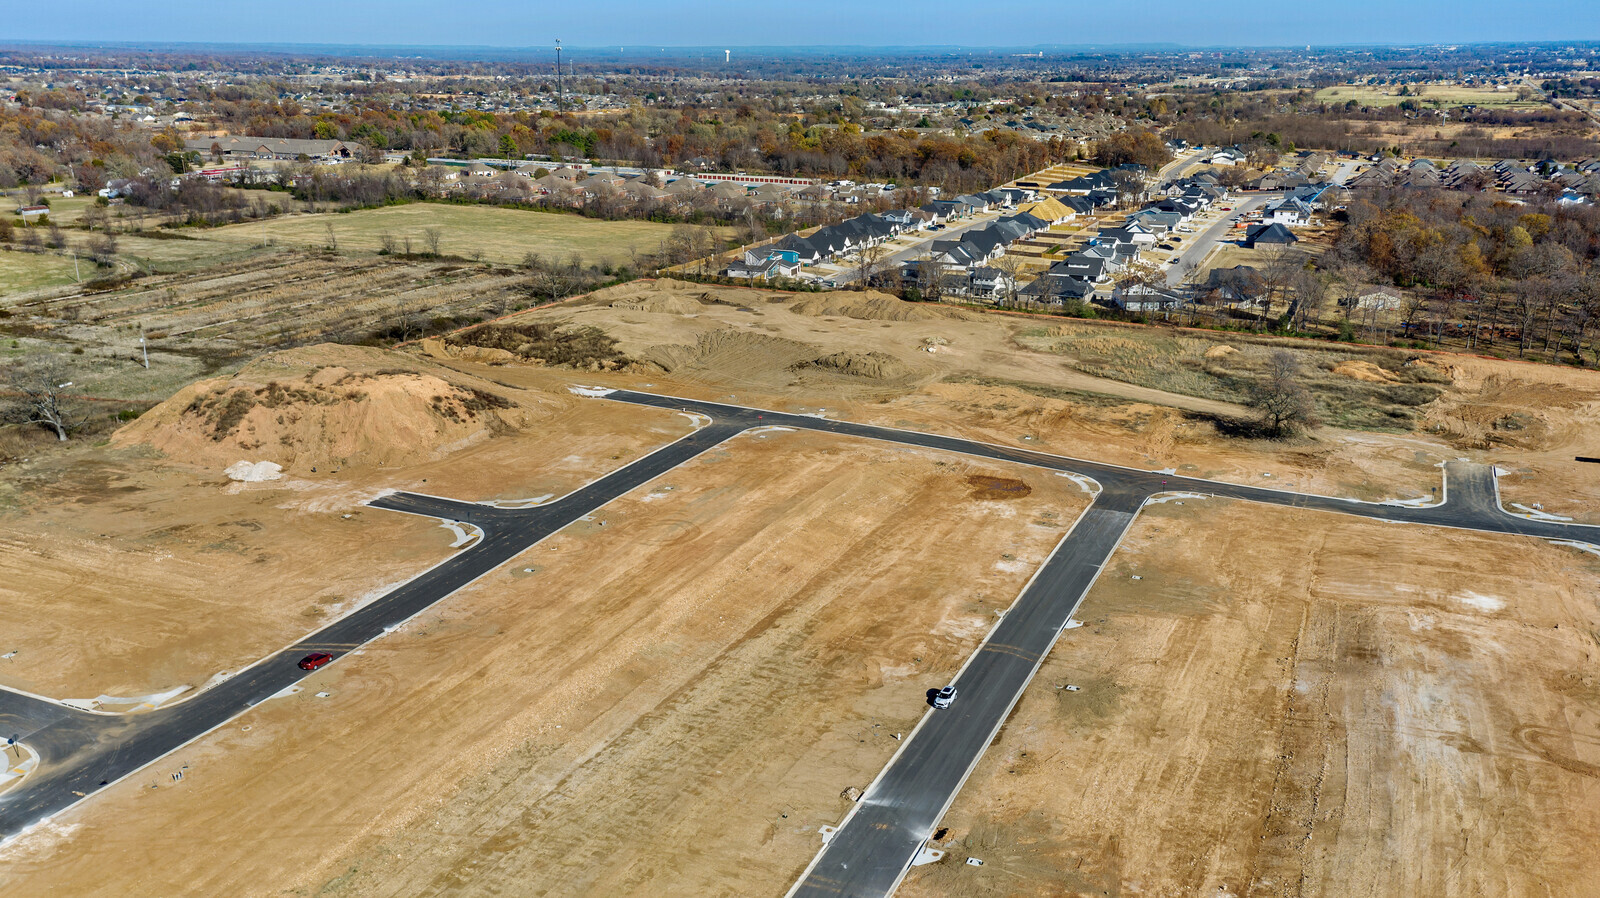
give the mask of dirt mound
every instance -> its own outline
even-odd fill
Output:
[[[620,309],[686,315],[699,314],[704,304],[721,302],[740,306],[751,300],[749,289],[711,286],[665,278],[663,279],[634,281],[599,290],[588,295],[586,303]]]
[[[1341,362],[1332,369],[1333,373],[1367,382],[1380,383],[1397,383],[1401,380],[1390,372],[1370,362],[1352,359]]]
[[[114,434],[113,446],[150,446],[172,459],[222,470],[243,460],[304,471],[314,467],[353,464],[394,466],[432,459],[472,442],[531,423],[554,410],[527,407],[503,395],[494,385],[409,356],[372,349],[320,346],[263,356],[232,376],[193,383]]]
[[[969,497],[974,499],[995,500],[1021,499],[1032,493],[1032,487],[1022,480],[988,475],[972,475],[966,478],[966,483],[970,490]]]
[[[1475,392],[1458,392],[1450,401],[1433,406],[1423,421],[1425,431],[1444,437],[1459,448],[1485,449],[1502,446],[1525,450],[1542,451],[1564,446],[1586,446],[1584,418],[1577,410],[1592,399],[1593,394],[1564,384],[1529,380],[1500,374],[1489,374],[1481,383],[1481,388]],[[1545,370],[1529,367],[1528,373],[1535,376],[1547,374]]]
[[[1224,344],[1219,344],[1208,349],[1203,353],[1204,358],[1211,360],[1218,360],[1227,358],[1237,353],[1237,349],[1231,346]]]
[[[748,378],[785,371],[817,358],[817,348],[808,344],[777,337],[729,328],[725,328],[701,335],[694,345],[664,344],[651,347],[640,354],[640,360],[658,367],[665,372],[680,373],[698,371],[721,372],[739,372],[741,377]]]
[[[971,318],[972,314],[961,310],[904,301],[890,295],[875,291],[861,292],[835,292],[802,297],[788,304],[786,308],[797,314],[818,317],[846,317],[865,320],[905,321],[940,320]]]
[[[683,315],[698,314],[702,309],[701,299],[693,295],[675,291],[666,293],[618,299],[610,304],[612,308],[640,311]]]
[[[811,367],[824,369],[852,376],[880,380],[896,380],[908,377],[914,373],[909,366],[893,356],[877,351],[861,352],[839,352],[803,363],[801,367]]]
[[[515,359],[592,371],[611,370],[626,366],[630,360],[616,348],[617,340],[595,327],[571,327],[549,322],[495,322],[448,336],[445,340],[450,354],[470,360],[500,365]]]

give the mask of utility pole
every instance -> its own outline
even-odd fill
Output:
[[[143,327],[141,322],[140,326],[140,341],[143,358],[143,367],[148,370],[149,367],[147,342],[146,340]]]
[[[556,64],[558,83],[558,114],[564,111],[564,90],[562,74],[561,51],[561,41],[558,39],[555,46],[556,56]]]

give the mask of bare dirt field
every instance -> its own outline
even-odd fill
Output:
[[[562,494],[689,431],[690,421],[669,413],[581,400],[565,392],[526,394],[390,353],[339,348],[297,350],[258,361],[237,375],[190,388],[117,434],[110,445],[8,465],[0,497],[0,596],[6,619],[0,683],[57,698],[146,695],[201,685],[306,634],[449,554],[454,535],[427,520],[364,509],[359,503],[386,488],[411,488],[470,500],[529,498]],[[230,481],[223,470],[237,461],[269,461],[284,468],[280,480],[253,483]],[[497,391],[514,406],[472,412],[470,390]],[[215,410],[232,408],[230,424]]]
[[[1234,895],[1239,896],[1594,895],[1596,885],[1585,861],[1600,831],[1600,682],[1595,673],[1600,558],[1533,540],[1380,524],[1215,499],[1148,507],[1079,611],[1088,626],[1065,634],[946,817],[945,860],[913,871],[898,894],[908,896]]]
[[[849,806],[841,791],[868,784],[925,710],[924,691],[951,676],[1088,501],[1070,480],[1038,471],[783,430],[748,434],[610,505],[359,654],[316,675],[299,695],[272,701],[12,845],[0,860],[0,884],[34,894],[419,895],[458,894],[750,895],[782,893],[820,847],[819,825],[836,823]],[[186,777],[174,786],[167,774],[184,765]]]
[[[627,285],[511,319],[600,329],[618,340],[617,350],[638,363],[630,369],[581,375],[608,384],[799,411],[827,410],[848,419],[950,433],[1062,454],[1247,483],[1275,482],[1303,490],[1371,499],[1424,497],[1440,485],[1439,463],[1460,453],[1441,441],[1410,435],[1333,431],[1317,439],[1284,443],[1223,437],[1216,420],[1249,414],[1236,402],[1243,393],[1220,388],[1250,377],[1270,350],[1241,342],[1236,350],[1221,334],[1175,336],[1167,329],[1092,325],[973,313],[851,293],[812,295],[658,282]],[[1368,383],[1328,371],[1351,353],[1329,346],[1330,352],[1306,351],[1307,366],[1332,403],[1384,395],[1393,385]],[[509,363],[492,375],[516,383],[538,383],[543,370]],[[1405,357],[1372,356],[1400,370],[1396,381],[1423,378],[1423,371],[1399,368]],[[1207,356],[1217,346],[1227,346],[1226,354]]]
[[[922,693],[954,672],[1086,503],[1071,481],[1032,469],[784,430],[748,434],[616,502],[369,647],[0,852],[0,885],[24,895],[782,894],[849,806],[840,791],[869,783],[923,711]],[[1450,457],[1497,463],[1506,500],[1582,518],[1600,505],[1593,469],[1570,458],[1594,453],[1600,378],[1588,371],[1220,334],[974,313],[862,294],[796,294],[659,282],[631,284],[501,321],[494,341],[460,334],[399,351],[317,345],[270,355],[203,382],[202,343],[160,349],[192,366],[145,382],[119,368],[94,384],[169,400],[101,444],[0,459],[0,598],[8,610],[0,683],[63,697],[146,694],[203,682],[275,648],[448,553],[452,535],[433,522],[360,509],[359,500],[391,487],[481,501],[558,495],[689,431],[685,416],[573,396],[573,383],[619,386],[945,433],[1143,468],[1373,500],[1430,497]],[[1573,872],[1596,833],[1599,689],[1592,681],[1599,560],[1563,547],[1187,499],[1149,509],[1085,605],[1091,626],[1069,632],[957,804],[946,839],[959,856],[913,876],[907,894],[1278,894],[1303,875],[1307,894],[1530,894],[1542,862],[1553,894],[1583,894]],[[214,328],[242,348],[311,315],[323,324],[424,282],[465,309],[491,292],[495,269],[282,252],[280,273],[246,259],[210,277],[173,276],[176,304],[121,290],[52,327],[107,335],[88,358],[126,359],[128,324],[159,314],[167,331]],[[1369,430],[1327,428],[1285,442],[1244,438],[1228,428],[1246,384],[1275,346],[1292,347],[1320,404]],[[222,471],[238,460],[282,465],[282,480],[234,483]]]

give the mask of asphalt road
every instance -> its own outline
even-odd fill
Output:
[[[985,212],[975,219],[959,224],[949,225],[937,231],[916,232],[913,245],[895,250],[876,262],[879,268],[899,267],[907,262],[916,260],[931,250],[935,240],[957,239],[967,231],[985,227],[997,220],[1001,216]],[[858,279],[859,270],[857,261],[852,261],[855,256],[839,260],[845,267],[837,274],[825,278],[841,285],[847,285]]]
[[[471,523],[483,531],[480,541],[348,616],[182,702],[137,716],[96,714],[0,689],[0,736],[15,737],[41,755],[41,767],[19,786],[0,794],[0,837],[9,836],[88,797],[104,785],[131,774],[309,676],[295,662],[311,651],[328,651],[338,658],[402,623],[585,515],[754,426],[784,426],[908,445],[1090,476],[1102,491],[1049,558],[956,680],[960,695],[952,709],[928,714],[794,889],[796,895],[882,896],[892,892],[1076,608],[1145,499],[1156,492],[1181,491],[1392,521],[1589,542],[1600,541],[1598,528],[1521,518],[1501,511],[1492,468],[1453,462],[1447,470],[1448,501],[1430,507],[1383,505],[1174,476],[951,437],[751,408],[616,390],[607,399],[706,415],[713,423],[561,498],[531,509],[506,509],[405,492],[371,502],[377,508]]]
[[[19,786],[0,794],[0,837],[12,835],[34,822],[65,809],[112,782],[134,772],[314,674],[298,669],[298,661],[312,651],[329,651],[336,659],[381,635],[525,551],[539,541],[617,497],[703,453],[750,425],[717,422],[552,502],[535,508],[510,510],[416,494],[397,494],[370,503],[373,507],[470,523],[484,531],[482,539],[366,606],[189,699],[152,712],[133,715],[96,714],[9,691],[0,691],[0,736],[18,739],[40,755],[40,768]]]
[[[1178,256],[1178,261],[1167,269],[1167,286],[1180,286],[1191,271],[1198,272],[1212,250],[1219,242],[1233,234],[1233,224],[1249,212],[1282,195],[1278,193],[1234,197],[1230,202],[1233,211],[1199,234],[1191,238],[1188,247]]]

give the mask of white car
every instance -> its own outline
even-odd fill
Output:
[[[937,709],[948,709],[953,703],[957,696],[957,690],[953,685],[944,687],[936,693],[933,699],[933,706]]]

